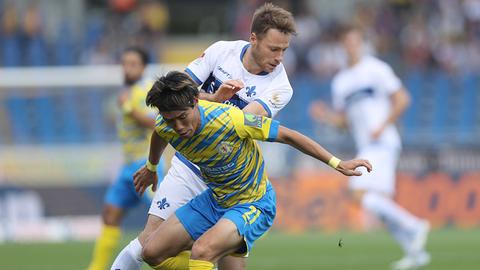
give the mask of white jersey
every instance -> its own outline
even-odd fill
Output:
[[[348,123],[352,131],[358,149],[360,150],[369,145],[376,144],[400,148],[400,138],[395,125],[391,125],[386,128],[378,140],[373,141],[371,134],[386,120],[390,113],[391,107],[390,95],[402,87],[401,82],[390,67],[384,62],[371,56],[364,56],[358,63],[339,72],[334,78],[332,83],[333,97],[333,105],[335,110],[342,111],[346,113]]]
[[[268,113],[268,117],[274,117],[291,99],[293,92],[284,67],[281,62],[271,73],[252,74],[245,69],[242,60],[250,44],[250,43],[241,40],[237,41],[219,41],[213,44],[198,58],[189,64],[186,71],[202,88],[206,93],[213,93],[219,88],[221,84],[227,80],[242,80],[245,86],[239,91],[229,100],[225,102],[243,109],[247,105],[253,101],[259,102]]]

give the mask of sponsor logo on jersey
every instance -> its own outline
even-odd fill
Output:
[[[221,66],[217,66],[217,70],[223,74],[229,79],[232,79],[232,75],[228,72],[224,70]]]
[[[260,116],[248,113],[245,113],[244,116],[244,123],[246,126],[250,126],[260,128],[262,128],[262,117]]]

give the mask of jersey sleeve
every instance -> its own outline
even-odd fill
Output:
[[[377,70],[378,74],[379,86],[378,88],[384,91],[388,94],[392,94],[398,90],[402,87],[402,84],[400,80],[395,74],[393,70],[390,66],[385,63],[380,63],[378,66]]]
[[[289,102],[293,94],[293,90],[289,81],[285,70],[282,65],[282,71],[274,78],[269,86],[255,101],[261,104],[268,114],[268,117],[272,118],[276,116],[278,112],[286,106]]]
[[[277,121],[267,117],[246,113],[236,108],[229,111],[231,116],[232,116],[232,120],[235,127],[235,130],[241,139],[247,138],[251,138],[256,140],[267,141],[275,141],[278,136],[278,130],[280,125],[279,121]]]
[[[216,61],[221,50],[223,41],[218,41],[206,49],[201,56],[190,63],[185,70],[185,71],[197,84],[202,85],[209,76],[213,71],[215,67]]]

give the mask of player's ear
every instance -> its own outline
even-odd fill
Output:
[[[256,34],[255,33],[251,33],[250,36],[250,42],[253,46],[254,45],[256,44],[258,39]]]
[[[199,101],[198,97],[194,97],[194,102],[193,107],[195,107],[198,103],[198,99]]]

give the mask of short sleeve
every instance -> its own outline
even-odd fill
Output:
[[[251,138],[256,140],[267,141],[275,141],[278,136],[278,131],[280,124],[279,122],[270,118],[253,114],[247,113],[235,108],[229,111],[232,118],[237,134],[242,138]]]
[[[402,87],[402,84],[400,80],[395,74],[393,70],[390,66],[385,63],[381,62],[378,66],[378,71],[377,69],[378,75],[379,85],[379,89],[384,91],[388,94],[392,94],[398,90]]]
[[[147,115],[153,119],[157,116],[157,110],[151,107],[148,107],[145,102],[148,92],[151,88],[153,84],[154,83],[149,81],[142,84],[134,86],[132,92],[131,98],[131,102],[132,108],[141,112]]]
[[[202,85],[209,76],[213,71],[215,67],[216,61],[223,43],[225,41],[218,41],[206,49],[201,56],[196,59],[189,64],[185,70],[185,71],[197,84]]]
[[[291,86],[284,68],[282,67],[282,71],[273,79],[271,84],[268,87],[255,101],[259,102],[267,112],[269,117],[275,117],[278,112],[286,106],[289,102],[293,94],[293,90]]]

